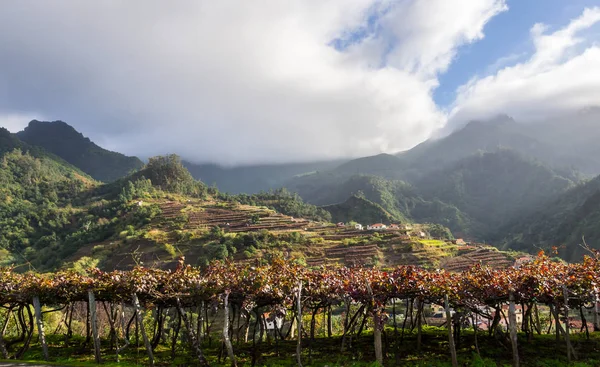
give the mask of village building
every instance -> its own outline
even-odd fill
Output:
[[[368,230],[384,230],[388,227],[384,224],[380,223],[377,223],[369,225],[367,227]]]
[[[358,223],[356,224],[355,224],[354,228],[357,230],[362,231],[363,229],[363,225]]]
[[[279,316],[273,317],[271,317],[270,313],[264,313],[264,317],[266,322],[266,327],[267,331],[274,331],[276,327],[280,330],[283,325],[283,317]]]
[[[525,264],[534,260],[534,259],[532,256],[528,255],[517,258],[515,261],[514,266],[514,267],[518,267],[517,268]]]

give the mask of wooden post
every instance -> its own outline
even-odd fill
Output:
[[[517,339],[517,325],[514,294],[515,293],[511,292],[509,294],[509,313],[508,317],[510,334],[510,338],[512,350],[513,358],[513,367],[519,367],[519,359]]]
[[[422,339],[422,324],[423,314],[424,302],[420,299],[418,299],[417,302],[417,351],[421,353]]]
[[[564,308],[565,310],[565,339],[567,347],[567,354],[569,365],[571,362],[571,355],[575,359],[577,358],[574,350],[571,344],[570,338],[569,315],[569,302],[568,291],[565,285],[563,285]]]
[[[599,307],[598,305],[599,301],[598,294],[595,290],[594,295],[594,305],[593,324],[594,324],[593,331],[595,332],[600,331],[599,314]]]
[[[121,347],[117,349],[116,354],[117,361],[118,363],[120,359],[119,355],[123,350],[129,346],[130,342],[128,336],[127,336],[125,316],[125,311],[124,304],[125,303],[121,302],[120,307],[120,312],[121,328],[123,332],[124,336],[124,345]],[[118,334],[117,337],[118,339]]]
[[[383,361],[382,338],[382,328],[381,313],[379,309],[375,309],[375,302],[374,297],[371,286],[367,280],[366,285],[367,289],[371,298],[372,305],[373,309],[374,335],[374,344],[375,352],[377,363],[381,366],[383,366]]]
[[[38,330],[40,343],[42,344],[44,358],[46,361],[49,359],[48,348],[45,336],[40,301],[38,296],[33,296],[33,303],[35,312],[35,316]]]
[[[383,366],[383,361],[382,338],[382,327],[381,314],[380,310],[374,310],[374,314],[373,318],[374,324],[374,343],[376,358],[376,360],[379,366]]]
[[[449,303],[448,295],[445,295],[444,300],[445,298],[445,308],[447,327],[448,331],[449,345],[453,367],[458,367],[458,364],[456,352],[454,340],[452,326],[452,319],[451,319]]]
[[[179,297],[176,300],[177,309],[179,314],[183,320],[188,334],[188,338],[191,342],[192,346],[195,351],[199,361],[202,366],[208,366],[208,363],[205,358],[199,345],[198,340],[194,332],[193,326],[190,321],[182,306]]]
[[[12,307],[8,309],[6,317],[6,320],[4,324],[0,330],[0,353],[2,353],[2,357],[5,359],[9,358],[8,352],[6,348],[6,346],[4,342],[4,335],[10,321],[10,318],[12,314]]]
[[[229,307],[228,303],[229,291],[224,292],[224,311],[223,334],[223,338],[226,348],[228,356],[230,359],[232,367],[237,367],[237,365],[232,345],[229,334]]]
[[[332,336],[332,312],[331,305],[329,305],[327,309],[327,335],[330,339]]]
[[[302,347],[301,343],[302,333],[302,306],[301,301],[302,285],[302,281],[298,281],[297,302],[297,319],[298,327],[296,353],[298,367],[302,367],[301,354]]]
[[[154,360],[151,343],[148,338],[143,321],[143,313],[136,293],[133,293],[132,298],[134,306],[136,311],[136,315],[139,327],[145,346],[149,359],[150,366],[154,366]]]
[[[90,319],[91,328],[94,347],[94,351],[96,363],[101,363],[101,358],[100,341],[98,333],[97,322],[97,317],[95,297],[92,291],[90,289],[88,292],[88,300]]]

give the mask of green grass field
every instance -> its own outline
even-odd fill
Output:
[[[451,366],[449,355],[446,329],[433,327],[424,327],[422,338],[422,351],[417,350],[416,334],[408,332],[402,337],[399,330],[397,337],[392,329],[386,329],[384,340],[384,349],[386,356],[385,366],[429,366],[436,367]],[[359,337],[354,337],[348,345],[347,351],[341,352],[341,337],[304,339],[302,359],[305,366],[376,366],[372,334],[364,333]],[[486,367],[511,365],[510,343],[502,343],[480,331],[478,335],[479,357],[474,346],[474,332],[465,329],[462,334],[457,348],[460,366]],[[252,348],[252,343],[238,344],[234,341],[235,353],[239,366],[251,366],[254,359],[254,366],[296,366],[295,354],[296,340],[278,341],[272,340],[256,341],[256,349]],[[564,341],[556,341],[554,335],[534,335],[532,340],[528,341],[522,333],[519,337],[519,352],[522,366],[556,367],[568,366]],[[41,347],[35,342],[24,357],[24,361],[63,366],[96,366],[90,347],[82,348],[83,339],[74,338],[70,346],[64,346],[64,337],[51,334],[49,338],[50,354],[50,363],[43,361]],[[589,340],[582,334],[572,334],[572,340],[579,359],[569,366],[585,367],[600,366],[600,333],[592,333]],[[103,341],[103,366],[148,366],[148,358],[141,342],[138,349],[133,336],[133,344],[122,353],[118,363],[113,349],[109,348],[108,341]],[[195,366],[199,364],[187,346],[178,343],[176,357],[172,360],[170,347],[160,344],[154,353],[157,366]],[[218,357],[222,353],[220,340],[215,334],[210,341],[206,340],[203,344],[203,350],[211,366],[229,366],[230,362]]]

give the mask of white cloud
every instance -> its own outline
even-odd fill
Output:
[[[28,122],[32,120],[40,117],[41,116],[31,113],[32,114],[10,113],[5,114],[0,114],[0,126],[5,128],[11,132],[17,132],[21,130],[27,126]]]
[[[445,123],[445,116],[432,101],[432,92],[438,84],[436,76],[448,68],[459,46],[482,39],[485,22],[507,8],[503,0],[422,1],[408,0],[222,1],[179,1],[173,4],[160,1],[62,1],[44,2],[24,0],[3,4],[0,21],[0,115],[22,111],[38,111],[49,118],[65,120],[102,145],[130,154],[150,155],[175,151],[194,160],[227,163],[304,160],[392,152],[413,146]],[[351,45],[343,50],[335,49],[331,43],[341,37]]]
[[[590,8],[584,10],[582,14],[564,27],[553,32],[548,32],[548,26],[541,24],[534,25],[531,30],[534,51],[527,60],[510,66],[505,66],[493,74],[480,78],[475,78],[459,88],[458,95],[450,115],[449,126],[455,126],[469,120],[486,118],[501,113],[505,113],[519,120],[526,121],[539,120],[591,106],[600,106],[600,48],[593,38],[587,38],[584,32],[600,22],[600,8]]]

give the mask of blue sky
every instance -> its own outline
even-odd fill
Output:
[[[499,60],[505,58],[507,62],[501,64],[507,66],[521,61],[529,56],[532,51],[532,45],[530,35],[530,29],[536,23],[543,23],[549,26],[549,31],[565,26],[570,20],[579,16],[584,8],[600,5],[598,0],[506,0],[509,10],[499,14],[491,19],[484,28],[485,38],[479,41],[461,47],[446,73],[439,75],[440,86],[434,91],[434,100],[442,108],[449,106],[454,100],[456,96],[455,90],[476,75],[485,75],[496,71],[490,69]]]

